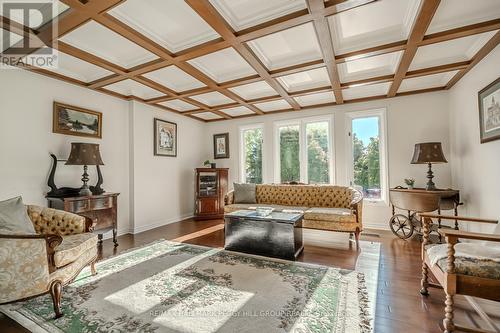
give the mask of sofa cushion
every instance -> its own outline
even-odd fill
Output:
[[[256,185],[254,184],[243,184],[235,183],[233,184],[234,190],[234,203],[239,204],[255,204],[256,202]]]
[[[78,259],[84,253],[92,250],[97,247],[98,236],[91,233],[82,233],[80,234],[63,236],[63,240],[61,244],[57,247],[55,251],[54,258],[55,266],[59,268],[64,266]]]
[[[0,233],[7,234],[36,234],[33,224],[28,215],[26,207],[23,203],[22,198],[20,196],[3,201],[0,201]]]
[[[304,216],[305,220],[337,222],[354,223],[356,222],[356,217],[350,209],[342,208],[311,208],[306,210]]]

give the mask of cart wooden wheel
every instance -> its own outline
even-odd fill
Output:
[[[411,219],[404,215],[400,214],[396,214],[391,217],[390,222],[390,227],[393,233],[397,236],[402,239],[407,239],[411,237],[413,235],[414,231],[414,226]]]

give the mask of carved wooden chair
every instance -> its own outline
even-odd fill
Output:
[[[55,318],[63,316],[60,308],[62,287],[72,282],[84,267],[90,264],[92,274],[96,274],[94,263],[97,259],[97,235],[92,234],[95,223],[90,219],[64,211],[29,205],[27,209],[28,215],[34,226],[36,234],[0,234],[0,304],[9,303],[34,297],[50,292],[54,304]]]
[[[497,224],[498,221],[493,220],[422,213],[418,215],[423,219],[422,267],[421,294],[427,297],[429,287],[443,288],[446,294],[445,307],[445,317],[443,321],[443,325],[446,333],[457,330],[469,332],[488,332],[488,331],[459,326],[454,324],[454,298],[455,294],[466,295],[467,300],[471,301],[470,296],[496,301],[500,301],[500,262],[497,256],[500,251],[500,243],[498,248],[489,244],[479,242],[469,243],[458,243],[458,239],[477,240],[495,242],[500,242],[500,232],[498,224],[494,234],[489,234],[450,229],[440,229],[446,239],[446,244],[429,244],[429,236],[432,219],[452,220],[473,223],[490,223]],[[429,269],[440,284],[429,283],[428,278]],[[489,318],[485,313],[478,313],[488,324]],[[490,257],[490,253],[494,253],[495,257]]]

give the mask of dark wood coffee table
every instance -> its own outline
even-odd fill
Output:
[[[240,210],[225,215],[225,249],[228,250],[260,255],[291,260],[295,260],[303,249],[302,225],[303,213],[272,212],[269,216],[263,217],[258,216],[256,211],[248,210]]]

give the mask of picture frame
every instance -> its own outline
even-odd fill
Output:
[[[60,134],[101,139],[102,137],[102,113],[100,112],[54,101],[53,106],[53,128],[52,132]]]
[[[229,133],[223,133],[219,134],[214,134],[213,137],[214,155],[214,159],[221,159],[228,158],[230,157],[229,148]]]
[[[480,91],[478,92],[479,114],[480,136],[481,144],[500,139],[500,77],[494,81]]]
[[[177,124],[175,123],[156,118],[154,118],[154,155],[157,156],[173,157],[177,157]]]

